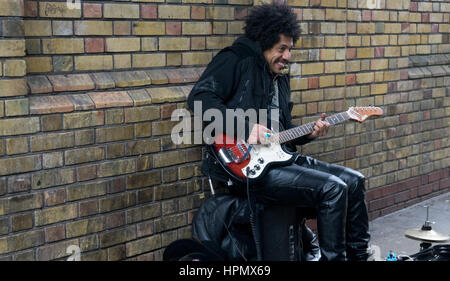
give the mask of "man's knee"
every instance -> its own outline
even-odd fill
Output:
[[[341,179],[338,177],[331,175],[333,176],[330,176],[326,184],[323,186],[322,193],[324,197],[323,199],[328,200],[334,200],[345,199],[347,196],[348,189],[348,185]]]
[[[365,176],[361,173],[355,170],[348,168],[346,168],[344,172],[340,177],[342,179],[347,183],[350,188],[355,189],[360,189],[365,192],[365,182],[366,180]]]

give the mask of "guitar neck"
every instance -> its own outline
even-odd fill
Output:
[[[279,138],[279,143],[282,144],[299,138],[305,135],[307,135],[313,132],[315,122],[311,122],[306,124],[286,130],[274,135],[275,138]],[[342,112],[325,118],[325,121],[329,123],[332,126],[350,119],[350,117],[347,112]]]

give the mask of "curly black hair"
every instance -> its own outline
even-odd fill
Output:
[[[267,4],[253,7],[245,19],[245,25],[244,29],[246,37],[259,43],[263,51],[270,49],[280,40],[280,34],[293,38],[294,43],[298,40],[301,31],[297,21],[296,15],[290,7],[284,4],[272,3],[274,4]]]

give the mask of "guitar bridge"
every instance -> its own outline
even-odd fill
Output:
[[[221,148],[218,152],[218,154],[222,161],[226,164],[228,164],[232,162],[238,164],[245,160],[249,157],[250,149],[251,151],[252,146],[246,147],[245,145],[241,144],[237,144],[236,146],[238,150],[239,151],[235,153],[232,148]],[[240,153],[243,157],[239,157],[236,153]]]

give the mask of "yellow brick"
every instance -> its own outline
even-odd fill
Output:
[[[234,37],[214,36],[208,36],[206,39],[206,48],[209,49],[221,49],[227,46],[231,46],[232,44],[235,39]]]
[[[346,84],[346,75],[336,75],[335,81],[335,85],[338,86],[345,86]],[[326,88],[325,90],[327,90]],[[327,94],[326,95],[327,97]]]
[[[384,28],[385,26],[385,33],[390,34],[397,33],[395,34],[401,33],[401,24],[395,23],[385,23]]]
[[[400,71],[398,70],[394,70],[392,71],[388,71],[384,72],[383,80],[386,81],[395,81],[400,80]]]
[[[430,54],[431,52],[431,46],[427,45],[420,45],[416,47],[416,54]]]
[[[25,76],[26,74],[26,65],[25,60],[19,60],[15,59],[13,60],[6,60],[4,63],[4,76]]]
[[[357,28],[357,33],[360,34],[371,34],[375,33],[375,23],[358,23]]]
[[[325,39],[325,47],[345,47],[345,36],[327,36]]]
[[[113,63],[112,56],[108,55],[99,55],[97,56],[76,56],[75,59],[75,70],[111,70],[113,67]]]
[[[450,12],[450,3],[442,3],[441,6],[441,12]]]
[[[375,77],[374,81],[375,83],[379,82],[383,82],[385,81],[384,78],[384,73],[382,72],[377,72],[375,73]]]
[[[368,73],[357,73],[356,76],[356,81],[359,85],[360,84],[370,83],[374,81],[374,73],[372,72]]]
[[[409,21],[412,22],[421,22],[421,13],[412,13],[412,11],[409,15]]]
[[[182,63],[182,57],[181,53],[168,53],[167,56],[167,66],[180,66]]]
[[[371,44],[371,36],[362,36],[361,39],[361,46],[370,46]]]
[[[442,43],[442,34],[433,34],[435,35],[430,35],[429,38],[428,43],[431,44],[438,44]]]
[[[372,15],[372,20],[375,21],[389,21],[389,12],[385,11],[375,10],[373,10]]]
[[[104,18],[122,18],[126,19],[135,18],[139,18],[139,5],[137,4],[104,4],[103,11]]]
[[[326,9],[326,20],[337,21],[345,21],[346,19],[346,11],[343,9]]]
[[[324,90],[322,89],[318,89],[320,90],[313,90],[303,91],[301,94],[301,102],[303,103],[307,102],[322,101],[324,96],[323,94]]]
[[[22,1],[12,0],[1,0],[0,3],[0,16],[23,16],[24,6],[23,8],[23,3]]]
[[[291,88],[291,90],[300,90],[307,89],[308,87],[308,79],[306,78],[291,78],[290,82]]]
[[[387,69],[388,67],[389,60],[387,59],[376,59],[371,61],[370,69],[372,70],[376,70]]]
[[[348,39],[348,43],[349,47],[356,47],[361,46],[361,36],[349,36]]]
[[[320,88],[334,86],[335,84],[335,76],[331,75],[327,75],[329,76],[321,76],[319,79],[319,84]]]
[[[324,72],[324,63],[310,63],[306,64],[303,64],[302,67],[302,75],[307,75],[320,74]]]
[[[374,56],[374,48],[358,48],[357,51],[357,58],[373,58]]]
[[[304,116],[306,113],[306,105],[302,104],[295,104],[292,109],[291,113],[293,117],[302,116]]]
[[[164,35],[165,33],[165,23],[163,22],[133,22],[133,34],[136,35]]]
[[[206,18],[208,19],[221,20],[234,20],[234,8],[232,7],[221,7],[218,6],[214,7],[207,7],[206,10]]]
[[[213,22],[213,34],[223,34],[223,35],[227,33],[227,23],[225,22]]]
[[[4,97],[19,96],[25,95],[29,92],[28,91],[27,83],[25,78],[22,78],[18,79],[1,79],[0,82],[0,97]],[[0,135],[2,135],[2,129],[0,125]],[[8,129],[14,130],[14,128],[10,128]]]
[[[133,67],[138,68],[154,67],[158,67],[165,66],[166,64],[166,55],[164,54],[159,53],[157,54],[133,54],[132,57],[132,61]]]
[[[139,51],[140,49],[140,38],[106,38],[106,51],[109,52],[128,52]]]
[[[403,8],[403,2],[401,0],[398,0],[394,1],[386,1],[386,8],[389,9],[402,10]]]
[[[386,94],[387,92],[388,86],[389,85],[385,83],[383,84],[372,84],[371,87],[370,91],[371,95],[373,95]]]
[[[183,36],[184,35],[210,35],[212,30],[211,23],[207,22],[183,22],[182,27]]]
[[[321,37],[315,36],[311,36],[307,37],[303,37],[299,39],[296,45],[296,48],[320,48],[324,47],[325,41],[324,37],[320,36]]]
[[[287,4],[290,6],[307,6],[305,7],[309,6],[309,0],[287,0]]]
[[[51,21],[43,20],[24,20],[24,32],[25,36],[29,37],[34,36],[50,36],[52,35],[51,28]]]
[[[343,62],[326,62],[325,65],[325,73],[340,73],[345,72],[345,61],[341,61]]]
[[[112,35],[113,28],[112,23],[111,21],[102,21],[92,20],[88,20],[86,21],[75,21],[74,23],[74,27],[75,35]]]
[[[151,37],[144,37],[146,38],[141,38],[142,51],[157,51],[158,49],[158,42],[157,38]]]
[[[437,13],[431,13],[430,16],[430,22],[439,23],[443,22],[443,14]]]
[[[158,17],[161,19],[190,19],[190,6],[174,5],[159,5],[158,8]]]
[[[317,20],[321,21],[325,20],[325,11],[322,9],[303,9],[303,20]]]
[[[412,45],[416,45],[420,43],[420,35],[411,35],[413,34],[409,35],[409,37],[408,44]]]
[[[0,40],[0,57],[10,57],[21,56],[25,56],[25,40],[2,40],[4,39]]]
[[[401,22],[409,22],[409,12],[399,12],[398,21]]]
[[[243,34],[244,32],[243,27],[244,29],[244,21],[232,21],[227,23],[228,27],[228,33],[231,34]]]
[[[371,45],[374,46],[379,46],[388,45],[389,41],[389,36],[387,35],[373,35],[375,36],[371,36]]]
[[[13,116],[28,115],[29,113],[29,105],[28,98],[24,98],[26,99],[18,99],[6,100],[5,103],[5,108],[6,116]],[[7,150],[8,148],[8,143],[7,145]]]
[[[331,23],[326,22],[322,22],[321,24],[320,22],[321,33],[324,34],[335,34],[337,28],[336,23],[329,22]]]
[[[336,0],[321,0],[321,6],[324,7],[336,7]]]
[[[113,57],[114,63],[114,69],[120,69],[127,68],[131,68],[131,55],[129,54],[122,54],[118,55],[114,55]]]
[[[400,56],[401,52],[401,48],[399,47],[386,47],[385,50],[385,54],[384,52],[385,57],[395,57]]]
[[[432,3],[428,3],[420,2],[418,4],[418,11],[423,11],[432,12],[433,10]]]
[[[164,51],[176,51],[189,50],[190,48],[190,38],[182,37],[161,37],[163,38],[159,38],[159,50]]]
[[[409,34],[405,34],[403,35],[404,34],[398,36],[398,45],[408,45],[409,41]]]
[[[67,6],[67,1],[63,1],[65,2],[40,2],[39,5],[39,11],[40,17],[59,18],[77,18],[81,17],[81,9],[69,9],[68,4]]]
[[[212,57],[212,53],[210,52],[191,52],[189,53],[183,53],[182,56],[182,64],[185,65],[202,65],[207,64],[211,61]]]
[[[52,61],[51,57],[25,57],[26,64],[27,70],[28,73],[47,72],[51,72],[53,68],[52,67]]]
[[[334,60],[336,57],[336,49],[323,49],[321,50],[320,51],[320,59],[323,60]]]
[[[80,53],[84,53],[84,43],[83,39],[75,38],[56,38],[52,39],[42,39],[43,54],[61,54]]]
[[[417,32],[420,33],[430,33],[431,31],[431,24],[418,24],[417,27]]]

